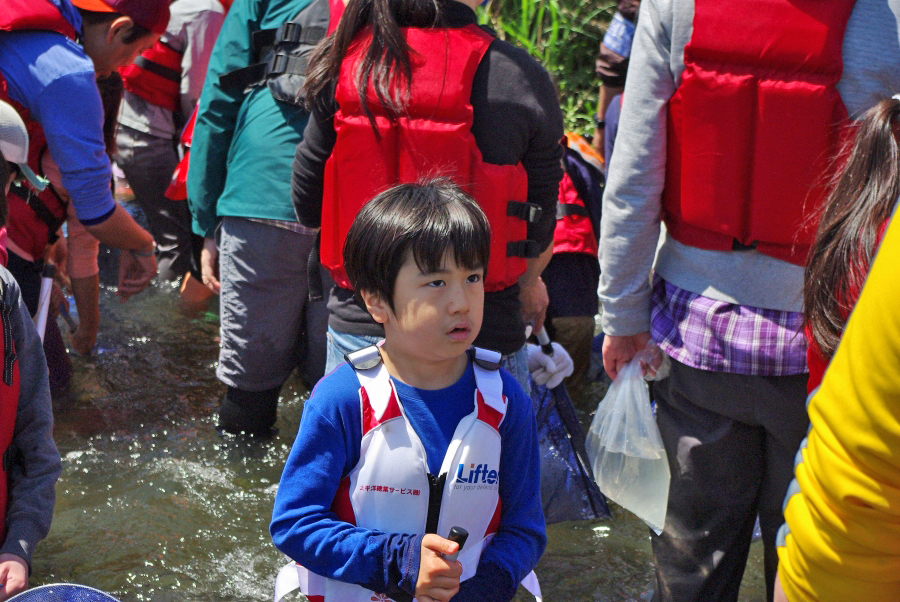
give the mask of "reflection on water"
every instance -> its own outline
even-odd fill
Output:
[[[297,428],[306,391],[292,379],[282,392],[277,438],[265,443],[224,439],[215,432],[213,414],[223,387],[215,378],[218,326],[215,313],[196,319],[183,318],[175,310],[177,290],[159,284],[123,305],[105,288],[101,293],[101,326],[97,352],[90,358],[76,358],[72,400],[56,409],[55,435],[63,458],[63,473],[57,488],[57,507],[50,536],[37,547],[31,585],[63,581],[80,583],[108,591],[124,601],[271,601],[275,574],[286,560],[270,543],[267,528],[279,475]],[[652,570],[647,527],[622,510],[615,507],[613,521],[558,524],[549,528],[550,545],[537,570],[546,601],[638,601],[650,599]],[[743,602],[764,600],[760,546],[756,542],[741,598]]]

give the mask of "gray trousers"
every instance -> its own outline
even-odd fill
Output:
[[[164,280],[177,280],[190,270],[192,247],[191,218],[187,202],[168,199],[164,195],[179,160],[173,140],[154,136],[119,124],[117,136],[117,151],[114,159],[124,173],[135,195],[135,201],[147,218],[149,229],[158,247],[157,259],[160,278]]]
[[[224,217],[218,237],[220,284],[220,327],[221,343],[217,377],[228,386],[251,392],[268,390],[281,386],[295,367],[302,366],[304,379],[312,387],[324,371],[326,342],[327,310],[325,301],[308,303],[307,260],[316,236],[301,234],[272,225],[234,217]]]
[[[665,526],[661,536],[651,535],[657,581],[654,601],[709,602],[736,600],[748,555],[755,519],[759,515],[764,544],[767,599],[771,601],[777,562],[775,543],[777,530],[783,522],[782,508],[787,488],[793,476],[793,461],[809,425],[805,404],[807,375],[766,377],[712,372],[691,368],[673,361],[671,375],[653,386],[652,393],[657,403],[657,421],[666,450],[672,475]]]

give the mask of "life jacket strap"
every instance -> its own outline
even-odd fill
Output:
[[[156,62],[150,60],[143,56],[138,55],[133,62],[135,66],[173,82],[180,82],[181,78],[181,73],[173,69],[164,66]]]
[[[542,249],[537,241],[531,240],[524,240],[520,241],[507,242],[507,257],[534,258],[539,257]]]
[[[543,212],[542,207],[534,203],[514,201],[509,201],[507,205],[507,216],[516,217],[530,223],[535,223],[539,221]]]
[[[590,214],[586,207],[570,203],[558,203],[556,209],[556,220],[562,219],[567,216],[580,216],[589,218]]]

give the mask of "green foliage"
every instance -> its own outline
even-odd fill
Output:
[[[583,134],[593,133],[592,118],[596,108],[599,79],[595,74],[595,60],[603,34],[617,6],[612,0],[491,0],[487,7],[479,9],[479,20],[497,30],[498,37],[525,49],[546,68],[557,83],[566,129]]]

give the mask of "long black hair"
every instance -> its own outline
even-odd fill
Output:
[[[375,120],[366,102],[366,92],[371,81],[376,97],[390,119],[394,119],[400,114],[408,99],[411,75],[410,49],[401,32],[400,27],[430,28],[443,26],[444,20],[441,4],[449,0],[350,0],[334,33],[327,37],[313,52],[305,85],[306,97],[310,107],[321,104],[333,90],[339,76],[341,64],[354,37],[365,28],[370,27],[372,34],[371,41],[354,77],[362,107],[374,128]],[[405,83],[406,95],[401,97],[399,93]]]
[[[826,359],[833,356],[850,312],[855,304],[877,249],[882,226],[890,216],[900,194],[900,99],[895,97],[882,101],[865,113],[859,124],[846,164],[838,174],[831,191],[823,206],[816,236],[807,261],[804,282],[804,313],[808,330]]]

